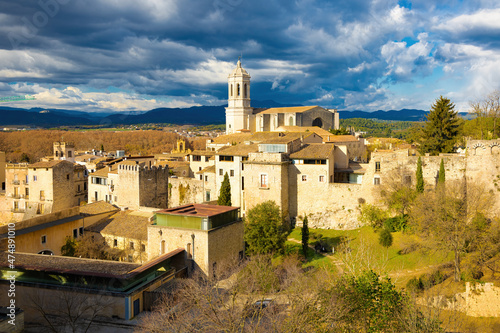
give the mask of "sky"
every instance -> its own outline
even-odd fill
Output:
[[[251,74],[251,98],[258,101],[271,100],[288,105],[315,105],[342,110],[397,110],[405,108],[429,110],[433,102],[442,95],[454,102],[458,111],[468,111],[470,102],[481,99],[500,87],[500,2],[496,0],[441,0],[399,1],[377,0],[324,1],[316,0],[74,0],[0,0],[0,97],[20,95],[34,95],[36,100],[4,103],[0,105],[25,108],[36,107],[102,112],[142,111],[162,107],[186,107],[198,105],[221,105],[227,103],[227,78],[241,55],[242,66]]]

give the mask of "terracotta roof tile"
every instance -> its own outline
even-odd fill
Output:
[[[304,146],[298,151],[294,153],[290,154],[290,158],[295,159],[326,159],[333,155],[334,147],[336,147],[332,144],[309,144]]]
[[[91,203],[80,207],[80,213],[82,214],[91,215],[95,215],[107,212],[116,211],[120,209],[104,201],[96,201],[98,202]]]
[[[258,109],[254,109],[254,113],[265,114],[287,113],[300,113],[320,107],[318,106],[298,106],[296,107],[284,107],[276,108]]]

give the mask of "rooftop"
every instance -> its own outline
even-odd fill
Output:
[[[332,144],[309,144],[303,146],[300,150],[294,153],[290,154],[290,159],[326,159],[333,155],[333,153],[335,146]]]
[[[217,151],[217,155],[239,156],[246,156],[250,153],[258,152],[258,144],[242,144],[244,143],[233,146],[230,146],[224,147]]]
[[[284,107],[274,108],[260,109],[256,109],[255,108],[254,113],[265,114],[288,113],[300,113],[320,107],[318,106],[298,106],[296,107]]]
[[[90,174],[91,176],[104,177],[108,177],[109,172],[110,173],[117,174],[118,164],[113,164],[111,165],[106,166],[103,168],[99,169],[94,172]],[[111,170],[110,168],[111,166]]]
[[[238,210],[240,207],[224,206],[213,205],[201,204],[189,204],[173,208],[161,210],[155,213],[161,214],[165,214],[186,216],[209,217],[224,213],[231,211]]]
[[[277,128],[277,131],[290,132],[313,132],[321,136],[329,135],[333,135],[328,131],[319,127],[315,126],[302,126],[304,127],[298,126],[281,126]]]
[[[151,224],[149,220],[153,213],[146,214],[142,213],[138,213],[131,211],[119,211],[102,222],[98,224],[90,226],[86,230],[114,236],[147,241],[147,226]]]
[[[57,165],[63,163],[68,163],[72,165],[74,164],[74,163],[64,160],[51,160],[53,161],[39,162],[28,165],[29,168],[52,168]]]
[[[211,173],[215,173],[215,166],[213,165],[206,167],[201,170],[197,172],[196,173],[196,174]]]
[[[104,201],[96,201],[98,202],[90,203],[80,207],[80,214],[89,215],[97,215],[103,213],[120,210],[116,207]]]
[[[359,140],[355,137],[351,135],[336,135],[330,134],[326,136],[322,136],[325,142],[331,142],[335,143],[344,142],[358,142]]]

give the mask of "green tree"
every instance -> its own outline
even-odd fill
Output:
[[[228,173],[226,172],[224,176],[224,179],[221,185],[220,192],[217,202],[218,205],[225,206],[230,206],[232,205],[231,198],[231,188]]]
[[[61,255],[64,256],[75,256],[76,248],[77,248],[77,244],[76,240],[71,237],[66,237],[66,241],[64,245],[61,248]]]
[[[422,162],[421,157],[419,157],[417,162],[416,179],[416,189],[417,193],[423,193],[424,191],[424,182],[423,177]]]
[[[441,159],[440,168],[439,170],[438,183],[443,184],[445,181],[445,172],[444,163],[443,159]]]
[[[338,128],[340,129],[334,129],[330,128],[329,132],[335,135],[350,135],[351,133],[346,128],[342,127]]]
[[[104,151],[104,147],[103,144],[101,144],[100,149],[102,151]]]
[[[436,155],[440,153],[452,153],[460,131],[460,120],[455,109],[455,105],[448,99],[442,96],[432,105],[432,107],[428,116],[423,131],[423,136],[420,148],[420,153],[429,153],[432,155]]]
[[[393,241],[393,237],[390,231],[386,228],[385,228],[380,232],[379,239],[379,244],[387,248],[391,246],[392,246]]]
[[[303,221],[302,232],[302,246],[304,257],[307,258],[309,237],[308,220],[306,213]]]
[[[290,229],[284,223],[282,215],[278,206],[274,201],[266,201],[257,205],[248,211],[245,221],[245,232],[244,237],[247,244],[248,245],[247,252],[252,254],[283,253],[285,243]]]
[[[26,153],[22,153],[21,157],[20,158],[20,162],[23,163],[28,163],[30,162],[30,158],[29,157]]]

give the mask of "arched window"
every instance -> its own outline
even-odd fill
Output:
[[[312,123],[312,126],[316,126],[322,128],[323,125],[322,122],[321,118],[317,117],[319,118],[314,119]]]
[[[161,246],[160,253],[163,254],[165,253],[166,249],[166,244],[165,240],[162,240],[161,242]]]
[[[244,93],[244,98],[247,98],[247,85],[245,82],[244,86],[244,90],[243,95]]]
[[[237,96],[240,96],[240,84],[237,84]]]
[[[233,84],[231,84],[230,87],[230,95],[232,98],[233,94]]]
[[[289,118],[289,126],[294,126],[293,118],[291,115]]]

